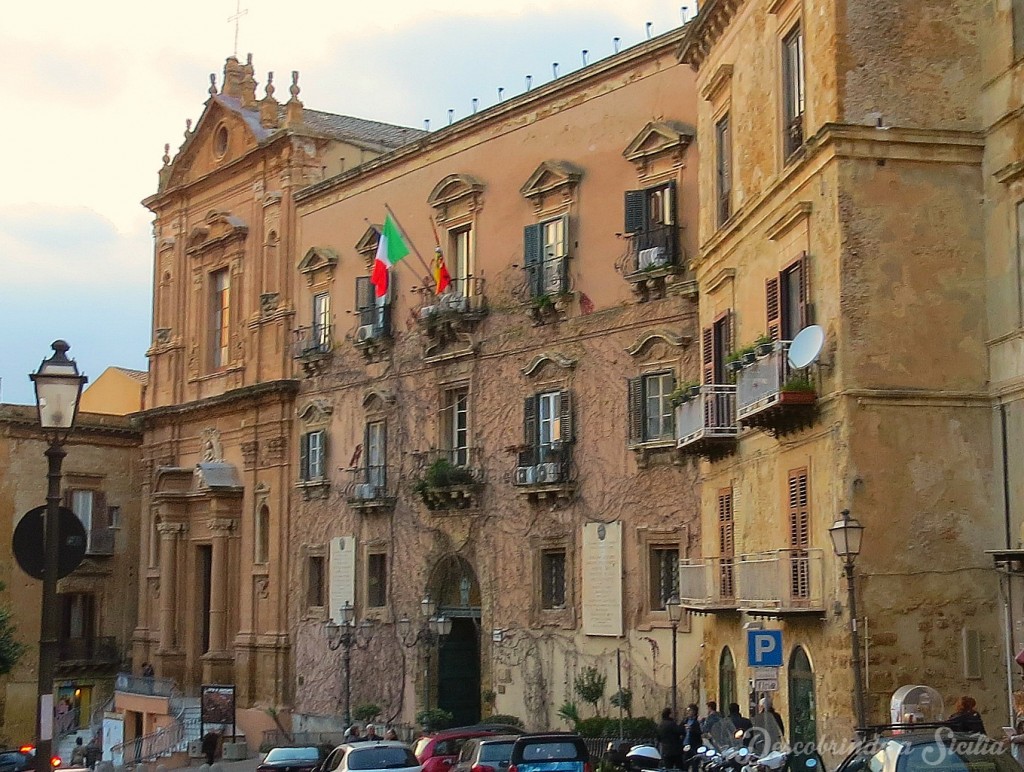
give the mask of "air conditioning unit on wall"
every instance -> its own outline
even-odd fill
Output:
[[[370,325],[363,325],[358,328],[357,337],[357,342],[365,342],[375,338],[374,327],[371,323]]]
[[[644,270],[653,267],[661,266],[667,263],[667,257],[665,251],[661,246],[640,250],[638,257],[638,266],[639,270]]]
[[[515,469],[513,484],[519,486],[531,485],[535,483],[536,479],[536,467],[532,466],[520,466]]]
[[[370,483],[365,483],[356,485],[355,493],[355,497],[362,500],[372,500],[377,498],[377,486]]]
[[[536,468],[536,481],[539,483],[551,483],[558,482],[560,477],[558,464],[551,462],[539,464]]]

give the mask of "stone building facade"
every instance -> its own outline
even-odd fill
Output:
[[[751,626],[782,630],[784,655],[776,706],[788,719],[791,740],[814,740],[853,725],[850,621],[841,563],[835,556],[827,530],[846,508],[866,527],[856,570],[866,667],[869,722],[889,720],[889,698],[900,685],[922,683],[939,690],[949,710],[959,694],[972,693],[997,726],[1005,705],[1006,677],[1000,593],[986,550],[1003,545],[1004,517],[993,482],[999,465],[991,441],[998,427],[985,342],[1000,334],[1010,346],[1018,315],[999,312],[1001,327],[989,330],[995,308],[1018,302],[992,261],[986,278],[982,198],[991,187],[978,95],[986,81],[978,38],[997,2],[803,2],[798,0],[709,0],[680,48],[680,61],[697,72],[700,171],[700,246],[692,261],[699,291],[704,397],[715,408],[695,420],[720,436],[682,447],[702,456],[702,559],[680,569],[687,606],[706,615],[704,661],[711,691],[745,704],[751,675],[745,636]],[[788,364],[788,341],[812,322],[825,332],[821,356],[812,367],[800,371]],[[769,343],[735,366],[728,362],[764,337]],[[1006,34],[990,59],[1009,65]],[[988,214],[1002,223],[1009,215],[989,204]],[[999,376],[1005,388],[1014,377],[1004,367]]]
[[[684,618],[675,641],[664,602],[676,591],[678,560],[700,551],[698,467],[677,455],[672,397],[698,378],[697,295],[686,262],[696,255],[698,163],[694,137],[694,77],[674,59],[682,34],[679,29],[504,102],[408,146],[297,193],[299,283],[295,295],[296,325],[322,329],[304,352],[291,441],[294,491],[288,600],[295,645],[295,710],[301,720],[341,713],[345,690],[341,650],[331,655],[323,628],[348,602],[373,631],[366,647],[352,648],[352,705],[377,702],[388,720],[412,722],[419,709],[441,706],[465,724],[489,714],[515,714],[535,729],[561,726],[560,705],[579,701],[572,684],[589,666],[608,679],[600,711],[607,716],[620,672],[636,715],[655,716],[669,702],[675,642],[681,705],[700,694],[700,621]],[[368,277],[387,208],[416,250],[392,270],[388,297],[376,301]],[[442,642],[427,634],[421,609],[425,597],[453,624]],[[438,296],[431,275],[435,246],[441,249],[454,284]]]
[[[293,191],[420,136],[420,131],[305,109],[299,98],[298,73],[293,73],[288,102],[277,101],[271,74],[259,100],[251,59],[244,64],[228,58],[220,91],[212,74],[209,99],[196,127],[188,126],[185,141],[173,159],[165,152],[158,192],[144,202],[155,214],[153,328],[148,384],[141,420],[144,429],[139,614],[134,636],[134,667],[149,660],[160,678],[172,679],[185,694],[195,694],[201,683],[234,683],[238,708],[288,705],[292,680],[291,639],[287,618],[288,545],[293,537],[288,516],[293,481],[291,454],[297,383],[292,355],[295,289],[299,279],[293,261],[295,226]],[[158,723],[152,716],[136,726],[145,733]]]
[[[81,566],[57,583],[60,620],[54,696],[58,706],[55,730],[58,736],[93,726],[114,692],[115,676],[131,657],[131,638],[136,616],[138,530],[139,448],[142,435],[125,416],[81,413],[65,447],[67,454],[63,464],[64,503],[82,520],[87,536],[86,555]],[[11,556],[0,562],[1,604],[11,610],[16,639],[28,648],[12,672],[0,679],[0,733],[12,743],[26,742],[34,736],[37,705],[38,642],[40,636],[41,582],[26,575]],[[45,504],[47,489],[46,441],[39,426],[36,406],[0,405],[0,543],[11,545],[14,532],[25,513]]]

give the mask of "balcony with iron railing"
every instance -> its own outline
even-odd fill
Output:
[[[675,416],[677,448],[683,453],[702,456],[711,459],[719,458],[734,451],[740,428],[736,418],[736,386],[729,384],[706,384],[695,388],[697,393],[684,395],[684,401],[675,408]]]
[[[738,362],[736,370],[736,417],[741,425],[762,428],[775,435],[782,435],[807,425],[814,421],[817,396],[815,387],[806,372],[792,369],[788,361],[789,340],[764,345],[764,354],[751,352]]]
[[[452,278],[444,293],[438,294],[428,290],[424,293],[425,297],[417,312],[418,321],[425,332],[430,332],[444,322],[463,323],[477,321],[487,315],[487,301],[485,293],[485,280],[481,277]]]
[[[575,491],[576,485],[569,447],[566,443],[553,443],[546,446],[532,446],[521,448],[517,451],[517,463],[513,471],[512,482],[517,489],[532,500],[559,499],[571,498]]]
[[[108,527],[97,527],[90,530],[87,543],[86,554],[93,557],[100,556],[111,556],[115,554],[116,533],[116,529]]]
[[[480,495],[485,481],[484,470],[479,464],[481,449],[463,446],[449,449],[432,449],[415,453],[416,470],[414,474],[413,491],[418,494],[430,511],[441,512],[479,509]]]
[[[115,691],[127,694],[168,698],[174,696],[177,692],[174,679],[151,676],[134,675],[130,673],[122,672],[117,674],[115,684]]]
[[[345,470],[348,479],[343,491],[350,508],[365,514],[381,511],[392,511],[397,499],[396,473],[386,465],[367,465]]]
[[[786,549],[736,556],[734,564],[737,603],[740,610],[753,615],[766,616],[780,616],[798,614],[821,614],[825,612],[824,589],[823,556],[822,549]]]
[[[648,229],[628,234],[629,246],[625,261],[624,274],[638,298],[642,301],[663,297],[667,284],[672,282],[683,270],[682,252],[679,241],[679,228],[675,225],[657,225]]]
[[[684,608],[697,613],[709,613],[721,611],[731,611],[737,609],[734,562],[734,558],[709,557],[707,558],[685,559],[680,560],[679,575],[679,597]]]
[[[292,348],[293,358],[298,360],[308,375],[319,371],[330,356],[333,349],[334,332],[331,324],[300,327],[294,330]]]

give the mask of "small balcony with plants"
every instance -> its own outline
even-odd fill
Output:
[[[733,611],[737,609],[734,558],[710,557],[702,557],[693,559],[681,559],[679,569],[679,595],[682,606],[692,612],[700,614]]]
[[[625,257],[624,274],[638,300],[643,302],[664,297],[667,286],[676,280],[678,275],[683,272],[682,251],[679,242],[677,225],[656,225],[634,233],[627,234],[629,241],[628,251]]]
[[[735,558],[736,597],[738,609],[752,615],[774,617],[805,614],[821,614],[825,613],[823,558],[823,553],[821,549],[800,548],[778,550],[761,553],[741,555]]]
[[[349,507],[363,514],[372,514],[378,512],[389,512],[393,510],[397,497],[393,471],[385,465],[366,465],[346,470],[348,479],[344,488],[344,494]]]
[[[740,430],[736,415],[736,386],[732,384],[701,384],[692,383],[680,385],[672,395],[672,402],[675,408],[676,446],[679,452],[714,460],[734,452]]]
[[[571,499],[576,489],[576,483],[572,468],[571,457],[568,444],[558,442],[545,446],[517,446],[511,450],[516,454],[517,463],[513,471],[512,482],[517,491],[528,497],[531,502],[555,501]]]
[[[299,327],[293,331],[292,356],[301,366],[306,375],[312,375],[320,373],[331,355],[333,349],[334,333],[332,324]]]
[[[420,331],[433,341],[443,343],[457,339],[459,334],[472,331],[488,312],[487,299],[485,293],[485,280],[481,277],[454,278],[444,293],[435,294],[431,288],[421,289],[421,302],[416,313],[417,324]]]
[[[774,341],[763,335],[755,343],[732,354],[727,365],[735,374],[736,388],[736,416],[740,425],[764,429],[775,436],[784,435],[813,423],[816,415],[817,390],[807,370],[797,370],[791,367],[788,358],[790,341]]]
[[[415,454],[417,469],[413,482],[412,488],[430,511],[439,513],[473,511],[479,509],[484,480],[483,469],[472,465],[474,460],[480,458],[480,450],[475,448],[461,447],[450,449],[435,449]]]

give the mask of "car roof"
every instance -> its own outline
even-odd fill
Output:
[[[531,741],[550,739],[556,741],[563,741],[577,739],[582,740],[581,736],[575,733],[569,732],[545,732],[543,733],[529,733],[517,736],[516,740]]]
[[[482,744],[488,744],[502,742],[513,742],[518,739],[521,735],[485,735],[477,738],[470,738],[475,742]]]
[[[366,741],[360,741],[345,743],[334,749],[343,748],[347,750],[356,750],[380,747],[388,747],[409,749],[409,745],[400,741],[382,740],[370,740]]]

